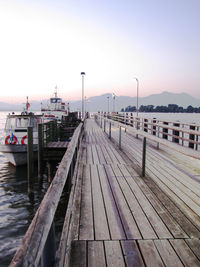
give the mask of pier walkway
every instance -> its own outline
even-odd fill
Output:
[[[142,140],[134,137],[128,133],[122,132],[121,149],[118,149],[119,129],[112,129],[111,141],[103,130],[97,125],[93,119],[87,119],[85,123],[85,132],[82,142],[78,166],[76,173],[76,179],[73,183],[73,190],[66,218],[66,231],[63,235],[58,255],[58,266],[65,266],[143,266],[200,266],[200,173],[199,160],[188,157],[168,149],[158,149],[147,141],[146,168],[146,175],[142,178],[139,174],[142,158]]]

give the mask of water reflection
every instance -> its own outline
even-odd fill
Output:
[[[27,171],[26,166],[20,166],[16,168],[6,161],[4,157],[0,154],[0,267],[8,266],[14,254],[16,249],[20,244],[21,240],[25,233],[44,195],[48,186],[48,182],[43,178],[43,182],[39,181],[37,177],[37,170],[35,170],[35,176],[32,190],[33,194],[32,195],[28,194],[28,190]]]

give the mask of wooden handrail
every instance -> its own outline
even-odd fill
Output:
[[[24,237],[20,246],[11,262],[10,267],[25,266],[38,266],[40,261],[41,256],[52,224],[57,207],[64,187],[66,183],[71,164],[72,164],[75,152],[78,146],[80,138],[82,131],[83,124],[81,122],[76,129],[73,135],[72,139],[64,156],[60,164],[55,176],[44,197]]]
[[[180,122],[172,122],[165,120],[161,120],[155,119],[155,121],[157,122],[152,122],[154,119],[150,119],[137,117],[127,117],[129,118],[124,117],[120,114],[116,114],[118,115],[109,116],[107,117],[111,119],[112,120],[120,122],[120,123],[132,126],[135,126],[134,123],[138,125],[138,127],[144,129],[148,132],[150,131],[155,133],[163,134],[166,136],[170,136],[180,140],[182,140],[193,144],[200,145],[200,141],[187,138],[183,137],[184,134],[196,136],[197,140],[200,135],[200,125],[196,124],[191,124]],[[183,127],[184,126],[190,126],[194,127],[194,126],[199,130],[194,130]],[[181,133],[183,135],[181,136],[173,135],[173,131],[177,131]],[[172,134],[168,133],[169,132],[160,131],[160,129],[164,130],[165,129],[171,130]],[[173,126],[164,124],[164,123],[165,122],[171,124]],[[158,123],[157,124],[158,121],[163,122],[162,124]],[[179,126],[175,126],[176,123],[181,125]],[[149,121],[144,121],[144,119],[148,120]],[[154,127],[155,127],[155,129],[151,128]]]
[[[129,125],[126,124],[126,125],[120,122],[114,121],[110,119],[104,118],[102,119],[113,122],[111,123],[113,124],[117,124],[118,127],[122,127],[127,128],[129,129],[129,133],[139,135],[145,137],[150,140],[154,142],[159,143],[170,148],[175,150],[181,153],[195,158],[200,159],[200,155],[199,151],[196,151],[187,147],[184,147],[178,144],[170,142],[169,140],[166,140],[162,138],[160,138],[154,135],[152,135],[141,130],[134,129],[134,128]],[[188,142],[192,142],[191,143],[200,145],[200,141],[189,140]],[[173,135],[172,137],[179,139],[184,139],[180,136]],[[163,133],[163,132],[161,133],[166,134],[168,133]],[[198,133],[199,135],[199,132]]]

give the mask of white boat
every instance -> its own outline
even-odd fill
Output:
[[[52,120],[56,120],[59,122],[61,122],[62,118],[68,116],[69,111],[69,107],[66,107],[65,101],[64,103],[62,100],[62,98],[58,97],[57,94],[57,87],[55,87],[55,90],[54,97],[50,98],[47,107],[42,107],[41,110],[42,113],[45,121]]]
[[[42,122],[42,115],[36,115],[33,113],[28,111],[30,105],[28,101],[28,96],[27,98],[26,109],[20,114],[16,114],[13,112],[12,114],[8,114],[6,119],[5,130],[4,129],[5,134],[0,145],[0,150],[14,166],[23,165],[27,163],[27,127],[32,125],[33,129],[33,147],[36,157],[37,155],[37,145],[38,141],[37,136],[38,136],[37,129],[37,125]]]

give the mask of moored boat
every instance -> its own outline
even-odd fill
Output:
[[[62,118],[68,116],[69,110],[68,106],[67,108],[65,102],[62,101],[62,98],[58,97],[57,92],[57,87],[55,87],[54,97],[52,97],[49,99],[49,103],[48,103],[47,107],[42,107],[41,110],[42,113],[45,121],[52,120],[56,120],[59,122],[61,122]]]
[[[28,111],[30,105],[28,101],[28,96],[26,106],[24,110],[21,114],[16,114],[13,112],[7,115],[5,127],[5,135],[0,146],[0,150],[14,166],[23,165],[27,163],[27,127],[31,126],[33,129],[33,147],[35,156],[37,156],[37,145],[38,141],[37,136],[37,125],[42,122],[42,115],[37,115],[32,112]]]

